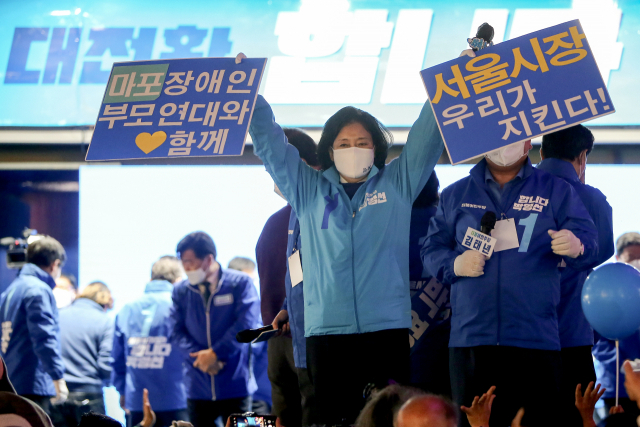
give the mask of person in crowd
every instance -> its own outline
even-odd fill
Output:
[[[252,396],[252,412],[265,415],[271,413],[272,400],[271,393],[271,385],[268,376],[268,363],[267,342],[259,342],[261,343],[249,344],[251,352],[250,363],[258,388]],[[255,277],[257,276],[256,265],[251,259],[243,257],[235,257],[228,263],[228,268],[232,270],[240,271],[251,277],[255,285]],[[260,319],[255,328],[263,327],[263,323]]]
[[[111,373],[111,355],[114,327],[113,322],[106,312],[113,304],[111,293],[105,282],[96,281],[86,286],[70,306],[59,311],[62,357],[65,368],[64,379],[69,390],[67,401],[52,408],[52,420],[57,427],[74,427],[78,425],[81,415],[88,412],[105,413],[105,405],[102,388],[103,382],[109,380]]]
[[[578,383],[585,390],[588,384],[597,380],[591,352],[593,344],[594,332],[583,313],[581,299],[582,287],[592,269],[579,271],[569,266],[563,266],[561,276],[561,296],[557,311],[562,360],[562,408],[565,426],[582,426],[582,419],[574,403],[575,388]],[[608,260],[614,253],[612,210],[604,194],[597,189],[584,183],[587,159],[593,148],[594,138],[591,132],[581,124],[543,136],[540,152],[542,160],[537,169],[545,171],[563,179],[571,185],[581,199],[596,227],[598,234],[598,254],[595,264],[598,265]]]
[[[409,381],[409,345],[406,334],[410,324],[411,305],[408,291],[408,247],[411,206],[429,177],[443,150],[443,142],[430,106],[426,104],[409,134],[407,142],[399,158],[385,165],[391,135],[373,115],[353,107],[344,107],[326,121],[318,147],[318,157],[323,171],[316,171],[301,160],[297,149],[290,145],[281,127],[276,123],[270,106],[262,96],[258,96],[250,128],[255,151],[298,217],[305,249],[302,254],[304,269],[305,330],[308,367],[320,413],[316,423],[334,424],[342,421],[353,422],[364,403],[361,392],[368,383],[385,383],[392,379],[401,382]]]
[[[458,418],[456,409],[448,399],[430,394],[413,397],[407,401],[399,410],[394,427],[456,427]]]
[[[55,286],[55,279],[60,276],[62,266],[66,259],[66,253],[62,245],[54,238],[45,236],[29,244],[27,251],[27,262],[20,271],[18,276],[0,296],[0,325],[2,329],[0,350],[6,362],[9,375],[13,378],[17,393],[33,401],[49,413],[51,403],[63,403],[69,393],[64,378],[64,367],[61,355],[59,319],[56,303],[52,290]]]
[[[616,372],[619,368],[617,364],[615,341],[603,337],[595,331],[596,342],[593,348],[592,354],[601,363],[601,368],[598,373],[598,381],[608,390],[602,395],[606,411],[615,406],[616,386]],[[635,232],[629,232],[621,235],[616,242],[616,261],[633,265],[634,260],[640,260],[640,234]],[[619,340],[619,360],[622,361],[627,359],[640,361],[640,331],[636,331],[629,337]],[[640,411],[624,389],[620,387],[619,394],[619,404],[627,414],[636,417],[640,416]],[[625,372],[620,372],[620,385],[625,381]]]
[[[355,423],[355,427],[392,427],[395,425],[398,412],[404,403],[414,397],[424,395],[422,390],[415,388],[393,384],[373,393],[369,400],[364,407],[358,416]]]
[[[284,426],[310,425],[313,415],[313,390],[306,369],[306,357],[304,337],[304,324],[302,328],[294,331],[293,340],[287,336],[272,337],[268,342],[268,373],[272,388],[273,411],[279,418]],[[262,319],[265,324],[272,324],[282,308],[291,281],[287,272],[289,251],[288,245],[293,246],[293,241],[298,239],[292,235],[297,219],[289,203],[268,219],[263,229],[256,246],[256,257],[260,282],[261,305]],[[316,151],[316,144],[310,136],[299,129],[285,128],[284,131],[289,143],[297,149],[301,159],[312,168],[320,168]],[[301,302],[298,314],[302,319],[304,307]],[[276,193],[282,197],[274,183]],[[288,289],[285,284],[288,279]]]
[[[114,343],[111,355],[113,359],[112,381],[120,396],[120,406],[130,415],[132,425],[138,424],[145,417],[144,400],[141,390],[146,389],[150,390],[149,399],[156,411],[157,423],[158,427],[170,426],[173,420],[189,420],[187,408],[186,395],[182,369],[183,355],[174,347],[169,338],[172,331],[170,314],[174,284],[182,282],[184,273],[180,261],[174,256],[163,256],[152,265],[150,278],[141,297],[123,307],[116,317]]]
[[[450,341],[450,369],[453,398],[458,405],[470,405],[474,397],[496,384],[496,398],[491,422],[495,425],[508,425],[520,407],[526,408],[525,425],[542,425],[546,411],[557,411],[561,374],[560,343],[556,310],[560,297],[560,273],[558,266],[562,261],[577,270],[589,269],[597,262],[597,230],[575,190],[564,180],[532,167],[528,154],[531,147],[531,141],[524,141],[490,152],[470,171],[470,175],[443,190],[436,215],[431,220],[428,233],[421,252],[425,268],[440,282],[451,287],[452,319]],[[462,246],[467,228],[479,229],[486,212],[493,212],[498,219],[491,234],[498,242],[489,260],[480,252]],[[460,419],[461,425],[467,425],[466,419]]]
[[[59,309],[69,306],[76,299],[78,292],[77,282],[74,276],[70,274],[61,274],[59,278],[55,280],[56,285],[53,290],[53,294],[56,300],[56,307]]]
[[[630,400],[634,401],[640,410],[640,371],[635,371],[630,362],[625,360],[623,367],[625,375],[624,386],[628,396]]]
[[[230,414],[247,412],[251,407],[251,395],[258,389],[249,368],[249,346],[238,343],[235,337],[239,331],[255,327],[259,323],[260,300],[251,279],[247,275],[230,270],[223,270],[216,260],[216,248],[212,238],[206,233],[199,231],[188,234],[177,244],[177,252],[188,279],[176,285],[173,289],[171,315],[172,323],[171,342],[176,344],[185,355],[185,382],[187,394],[187,404],[190,421],[197,427],[210,427],[220,415],[224,423]]]
[[[101,413],[90,412],[83,415],[79,424],[78,427],[122,427],[118,421]],[[143,389],[142,399],[144,416],[139,423],[135,424],[135,427],[153,427],[156,423],[156,414],[153,410],[148,395],[149,393],[147,389]]]
[[[0,426],[7,427],[52,427],[53,425],[49,417],[42,408],[28,399],[17,395],[9,379],[5,363],[0,355]]]
[[[449,298],[450,287],[443,285],[430,275],[423,265],[420,253],[422,245],[427,236],[429,221],[436,212],[439,197],[438,192],[439,182],[435,170],[414,202],[411,217],[409,252],[409,266],[412,324],[409,332],[411,351],[411,384],[433,394],[451,396],[449,372],[449,355],[448,345],[451,326],[451,308]]]

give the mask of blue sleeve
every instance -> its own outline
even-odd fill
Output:
[[[612,208],[607,201],[605,196],[599,190],[594,189],[599,194],[599,199],[595,205],[591,207],[590,214],[596,227],[598,235],[598,255],[597,266],[605,262],[614,255],[615,248],[613,231],[612,216]]]
[[[253,328],[260,323],[260,302],[255,287],[248,278],[237,285],[239,295],[234,295],[234,314],[235,320],[220,339],[213,343],[212,348],[220,360],[224,361],[228,359],[241,349],[244,344],[238,343],[236,339],[236,334],[243,330]]]
[[[45,372],[49,374],[54,381],[63,378],[64,372],[64,367],[61,355],[60,338],[60,334],[57,311],[52,293],[41,289],[33,289],[25,295],[25,305],[27,324],[33,349],[43,366]]]
[[[283,304],[281,308],[281,312],[283,310],[288,311],[287,304],[287,299],[286,296],[283,302]]]
[[[447,219],[447,204],[448,192],[443,192],[435,215],[430,220],[427,237],[422,246],[420,253],[425,268],[433,278],[434,277],[443,284],[450,285],[456,281],[457,277],[454,272],[454,262],[456,257],[460,254],[456,248],[455,233],[456,233],[455,224],[452,218]]]
[[[321,173],[308,166],[302,161],[296,148],[289,144],[281,127],[276,123],[271,107],[262,96],[258,95],[249,130],[251,135],[255,153],[264,163],[267,171],[271,176],[280,190],[297,213],[301,214],[315,196],[315,188]]]
[[[428,100],[424,105],[418,118],[411,128],[404,148],[400,156],[385,167],[394,185],[403,196],[412,203],[417,197],[429,178],[442,153],[444,145],[430,102]]]
[[[173,303],[170,312],[170,336],[169,338],[170,342],[183,352],[187,354],[196,352],[205,349],[195,341],[186,328],[186,313],[181,300],[185,296],[180,294],[181,290],[184,294],[184,288],[180,286],[175,286],[172,293],[172,299]]]
[[[108,319],[104,326],[102,335],[100,340],[98,352],[98,367],[101,379],[105,380],[109,380],[111,376],[111,353],[113,345],[114,331],[114,325],[111,319]]]
[[[119,317],[117,317],[116,322],[111,353],[112,362],[111,382],[121,396],[125,396],[126,366],[126,337],[124,333],[120,328],[118,323]]]
[[[584,247],[584,253],[576,258],[571,258],[567,256],[562,256],[566,264],[571,267],[577,270],[583,270],[591,268],[598,264],[598,234],[593,221],[577,193],[569,184],[563,182],[567,191],[563,192],[562,199],[559,204],[560,207],[556,213],[556,222],[558,226],[558,230],[565,229],[570,230],[575,236],[579,238]]]

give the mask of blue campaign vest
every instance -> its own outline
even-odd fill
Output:
[[[574,189],[583,203],[594,223],[598,233],[598,257],[596,265],[603,263],[613,255],[614,251],[612,216],[612,209],[603,193],[595,188],[580,182],[572,164],[563,160],[553,158],[544,160],[536,167],[561,178],[568,182]],[[582,310],[581,296],[583,285],[592,268],[580,271],[568,266],[561,269],[561,296],[558,308],[558,319],[560,339],[562,348],[593,345],[594,333]]]
[[[423,262],[430,273],[442,283],[451,285],[452,327],[449,346],[454,347],[468,347],[484,345],[503,345],[546,350],[560,350],[560,345],[556,310],[560,299],[560,273],[558,266],[564,258],[566,264],[579,269],[590,268],[597,260],[597,232],[587,211],[572,187],[563,180],[540,170],[534,169],[528,159],[524,166],[523,177],[504,189],[500,202],[496,201],[485,181],[486,160],[484,159],[471,170],[470,175],[446,188],[442,193],[436,215],[431,220],[428,237],[422,249]],[[468,227],[479,229],[482,216],[488,211],[496,212],[498,218],[505,217],[515,221],[520,247],[495,253],[485,264],[483,275],[475,278],[455,276],[453,265],[456,257],[468,249],[461,244]],[[569,229],[584,243],[584,255],[574,259],[553,254],[548,230]]]
[[[112,381],[119,393],[125,395],[127,408],[134,411],[143,411],[142,392],[144,388],[148,388],[151,405],[157,411],[167,411],[186,408],[186,396],[182,372],[183,354],[170,342],[171,326],[170,312],[172,305],[171,295],[173,290],[173,285],[167,281],[156,280],[146,284],[144,296],[124,306],[116,317],[116,329],[112,353],[114,370],[112,374]]]

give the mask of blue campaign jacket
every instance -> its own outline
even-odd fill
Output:
[[[429,177],[443,149],[443,144],[430,104],[426,104],[410,132],[402,154],[380,170],[374,166],[351,200],[344,191],[337,169],[333,166],[325,171],[317,171],[308,166],[300,159],[297,149],[289,144],[281,128],[275,121],[271,108],[262,97],[258,97],[250,128],[255,152],[265,164],[266,168],[298,216],[305,248],[302,254],[305,282],[304,298],[305,308],[305,335],[349,334],[410,327],[410,308],[408,266],[408,243],[410,218],[412,204]],[[380,301],[384,301],[386,309],[380,310]]]
[[[173,286],[169,281],[155,280],[146,284],[144,296],[124,306],[116,316],[116,327],[112,353],[113,361],[112,381],[118,392],[125,397],[125,408],[134,411],[143,411],[142,395],[144,387],[149,390],[150,402],[155,411],[168,411],[187,408],[182,368],[184,356],[169,340],[172,325],[170,316]]]
[[[445,352],[448,345],[451,326],[450,286],[445,286],[429,275],[422,262],[420,252],[428,233],[429,222],[436,212],[436,206],[429,207],[413,208],[411,218],[411,228],[409,254],[410,276],[410,285],[412,325],[409,331],[410,342],[411,384],[427,384],[432,376],[432,369],[439,369],[440,357],[444,346]]]
[[[598,234],[598,256],[595,264],[599,265],[609,259],[614,253],[614,246],[612,216],[612,209],[603,193],[597,189],[581,182],[572,164],[560,159],[550,158],[542,161],[537,168],[566,180],[574,189],[586,208],[596,227]],[[562,269],[561,278],[561,296],[558,308],[558,322],[561,346],[562,348],[593,345],[593,331],[582,310],[581,295],[584,282],[593,269],[579,270],[568,266]]]
[[[431,219],[428,235],[421,252],[426,269],[442,283],[451,286],[452,323],[449,347],[468,347],[486,345],[502,345],[547,350],[559,350],[560,346],[556,308],[560,299],[560,273],[558,266],[563,258],[568,265],[578,269],[590,269],[597,261],[597,230],[574,189],[563,180],[533,167],[528,159],[523,168],[523,179],[516,178],[515,185],[506,186],[499,205],[495,203],[485,180],[486,160],[482,159],[470,172],[470,176],[460,180],[446,188],[442,193],[436,215]],[[454,259],[468,249],[461,244],[468,227],[479,229],[482,216],[488,211],[494,211],[499,219],[503,215],[515,221],[520,247],[495,253],[485,264],[484,274],[478,277],[457,277],[454,272]],[[568,229],[578,237],[584,246],[584,254],[574,259],[553,254],[549,229],[557,230]]]
[[[293,342],[294,363],[297,368],[307,368],[306,359],[306,346],[304,314],[304,281],[292,287],[289,269],[289,262],[288,258],[293,254],[294,250],[302,252],[302,245],[300,231],[300,225],[294,210],[292,210],[290,215],[288,228],[287,259],[287,269],[285,277],[285,284],[286,298],[282,309],[288,311],[290,327]]]
[[[202,400],[220,400],[251,396],[257,389],[255,379],[249,368],[249,345],[237,343],[235,336],[239,331],[255,327],[260,321],[260,302],[255,287],[248,275],[231,270],[221,269],[218,287],[209,299],[206,310],[199,288],[185,281],[175,286],[172,297],[173,301],[171,316],[173,325],[172,340],[184,353],[185,383],[188,398]],[[194,359],[188,354],[212,347],[219,360],[227,365],[215,376],[206,374],[192,366]]]
[[[597,382],[607,389],[602,398],[615,398],[616,388],[616,354],[615,341],[604,338],[595,331],[595,344],[592,350],[592,354],[601,363],[601,369],[597,371]],[[629,397],[624,386],[625,378],[624,370],[622,366],[625,360],[638,361],[640,358],[640,331],[636,331],[633,335],[619,341],[619,361],[620,365],[619,386],[619,397]]]
[[[55,389],[51,380],[63,379],[64,367],[61,355],[59,321],[58,312],[52,290],[56,284],[50,275],[34,264],[24,264],[18,276],[0,296],[0,326],[2,330],[0,351],[6,363],[9,376],[18,394],[32,394],[44,396],[55,396]]]
[[[114,326],[113,322],[101,306],[93,300],[86,298],[78,298],[69,306],[59,311],[60,322],[62,356],[65,368],[64,378],[70,391],[102,393],[103,380],[109,380],[111,373],[111,355]]]
[[[262,401],[267,402],[270,407],[272,406],[272,394],[271,383],[268,377],[268,342],[261,342],[259,343],[251,344],[252,356],[252,368],[257,386],[257,390],[253,393],[253,402]],[[262,322],[255,327],[263,327]]]

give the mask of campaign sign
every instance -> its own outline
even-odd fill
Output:
[[[616,112],[579,21],[574,20],[491,46],[476,52],[476,57],[464,56],[421,71],[423,80],[452,164],[457,164],[510,144],[527,140]]]
[[[497,238],[488,235],[480,232],[468,226],[468,229],[463,239],[462,246],[466,247],[472,250],[479,252],[484,255],[490,258],[498,241]]]
[[[190,59],[153,60],[115,63],[111,72],[86,158],[86,161],[236,155],[242,155],[245,141],[267,58],[245,58],[237,65],[234,58],[199,58]]]

